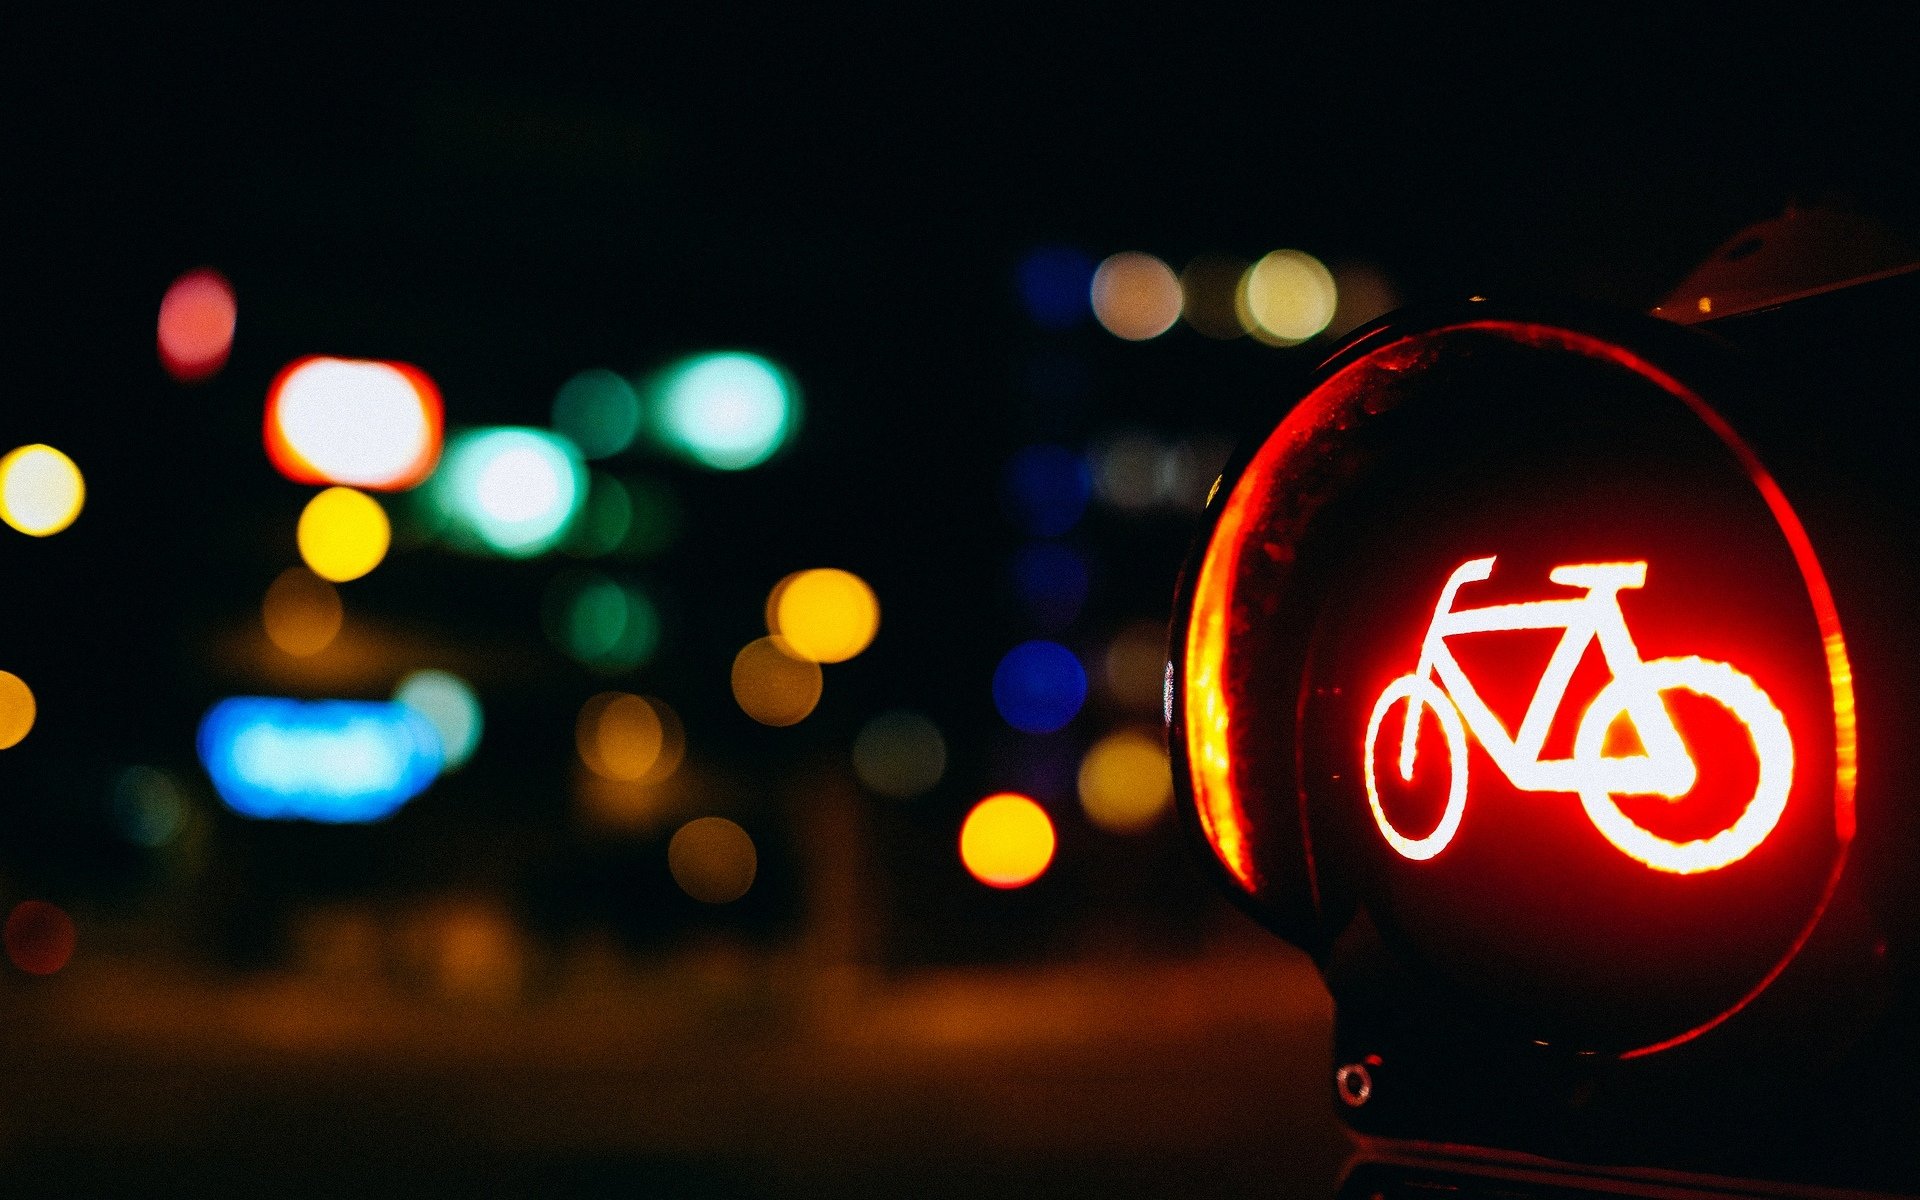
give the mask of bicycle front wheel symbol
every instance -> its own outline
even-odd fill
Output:
[[[1375,703],[1366,729],[1364,775],[1370,808],[1375,821],[1386,840],[1401,856],[1418,861],[1430,859],[1446,848],[1459,828],[1466,802],[1468,750],[1464,725],[1456,707],[1440,688],[1428,680],[1409,673],[1392,681]],[[1432,709],[1443,732],[1449,763],[1448,795],[1438,824],[1423,836],[1412,836],[1400,830],[1388,816],[1379,795],[1377,753],[1383,730],[1393,733],[1384,748],[1388,765],[1403,783],[1411,782],[1418,751],[1422,707]],[[1387,723],[1386,717],[1404,704],[1406,723]]]

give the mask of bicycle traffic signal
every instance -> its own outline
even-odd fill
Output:
[[[1886,403],[1901,374],[1893,354],[1836,356],[1861,309],[1920,311],[1920,276],[1904,276],[1697,328],[1576,308],[1505,308],[1483,302],[1388,319],[1351,337],[1274,427],[1247,444],[1218,484],[1176,604],[1167,717],[1183,809],[1225,888],[1262,922],[1317,957],[1337,1004],[1335,1095],[1364,1148],[1349,1186],[1389,1194],[1472,1178],[1611,1191],[1654,1170],[1712,1177],[1883,1187],[1920,1180],[1912,1142],[1875,1133],[1912,1105],[1912,964],[1920,959],[1905,850],[1918,842],[1901,780],[1920,667],[1913,634],[1912,507],[1884,441],[1861,442],[1849,414]]]

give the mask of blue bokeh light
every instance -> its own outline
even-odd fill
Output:
[[[1077,658],[1065,647],[1053,641],[1033,640],[1014,647],[1001,660],[992,679],[995,706],[1007,723],[1024,732],[1038,734],[1055,732],[1069,723],[1084,703],[1088,686],[1086,674]]]
[[[1039,537],[1057,537],[1069,531],[1081,518],[1092,492],[1092,473],[1084,457],[1060,445],[1042,444],[1025,447],[1016,453],[1008,464],[1005,481],[1007,499],[1012,515],[1027,533]]]
[[[1016,555],[1013,564],[1013,577],[1017,593],[1031,618],[1042,630],[1050,632],[1065,628],[1078,618],[1089,592],[1091,571],[1086,555],[1075,547],[1057,542],[1037,541],[1024,546]]]
[[[202,718],[197,739],[200,759],[222,801],[239,815],[261,819],[302,819],[330,824],[382,820],[426,788],[442,770],[442,737],[425,717],[405,703],[337,700],[311,701],[264,697],[234,697],[219,702]]]
[[[1068,329],[1082,322],[1091,312],[1091,283],[1097,266],[1090,256],[1074,248],[1062,246],[1042,246],[1029,252],[1016,270],[1017,287],[1023,305],[1031,319],[1045,329]]]

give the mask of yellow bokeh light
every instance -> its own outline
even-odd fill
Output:
[[[1127,341],[1145,341],[1166,332],[1181,317],[1182,293],[1179,280],[1167,264],[1153,255],[1139,252],[1123,252],[1111,256],[1099,265],[1091,285],[1091,301],[1097,320],[1111,333]]]
[[[0,458],[0,518],[17,531],[38,537],[50,536],[67,528],[78,517],[85,500],[85,483],[80,471],[69,457],[51,446],[34,444],[18,447]]]
[[[315,574],[334,583],[345,582],[365,576],[383,560],[391,540],[390,522],[381,506],[366,494],[344,487],[331,487],[314,496],[299,518],[297,537],[301,557]]]
[[[297,656],[310,656],[324,650],[338,634],[343,624],[343,607],[337,591],[332,585],[302,567],[291,567],[281,573],[267,589],[262,606],[263,623],[269,639],[285,653]]]
[[[673,775],[684,755],[684,735],[677,714],[661,701],[621,692],[604,692],[589,699],[582,707],[576,722],[576,746],[581,759],[593,773],[605,779],[622,782],[656,782]]]
[[[678,885],[690,896],[705,903],[722,904],[737,900],[750,889],[757,871],[757,852],[751,838],[740,826],[725,818],[709,816],[695,819],[680,828],[668,843],[668,868]]]
[[[1032,882],[1045,872],[1054,855],[1055,835],[1051,821],[1036,801],[1016,793],[998,793],[979,802],[969,813],[961,829],[959,847],[962,861],[969,873],[982,883],[999,888],[1018,888]]]
[[[1277,250],[1261,258],[1243,276],[1236,294],[1236,308],[1243,327],[1251,336],[1270,345],[1287,346],[1299,344],[1321,333],[1334,318],[1338,300],[1337,287],[1331,273],[1317,258],[1297,250]]]
[[[871,588],[859,577],[844,570],[821,568],[798,572],[784,578],[771,592],[765,609],[769,633],[784,640],[786,648],[798,657],[817,663],[838,663],[855,657],[871,643],[878,630],[880,615],[878,602]]]
[[[781,639],[766,637],[750,643],[739,652],[732,665],[731,682],[734,697],[744,712],[757,722],[772,726],[788,726],[798,723],[813,711],[821,696],[823,685],[822,673],[818,664],[798,657],[785,648]]]
[[[1082,807],[1091,823],[1116,834],[1138,832],[1153,824],[1168,808],[1172,799],[1172,780],[1166,752],[1159,738],[1141,729],[1124,729],[1108,735],[1092,746],[1083,759],[1078,772],[1078,788]]]
[[[25,738],[33,726],[37,713],[37,705],[33,692],[23,680],[9,672],[0,671],[0,749],[10,748]]]

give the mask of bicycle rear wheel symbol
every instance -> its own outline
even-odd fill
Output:
[[[1643,660],[1634,644],[1619,602],[1619,591],[1645,586],[1646,562],[1565,565],[1549,571],[1551,582],[1585,589],[1586,595],[1460,610],[1452,607],[1460,587],[1490,578],[1495,558],[1470,560],[1455,570],[1442,590],[1415,671],[1390,682],[1373,705],[1364,739],[1364,771],[1370,809],[1379,831],[1397,853],[1413,861],[1431,860],[1450,844],[1461,824],[1468,795],[1468,735],[1477,738],[1503,773],[1520,791],[1575,792],[1593,826],[1619,851],[1655,870],[1683,875],[1718,870],[1745,857],[1766,840],[1783,816],[1793,777],[1793,745],[1785,720],[1770,698],[1750,677],[1725,662],[1690,656]],[[1666,838],[1637,824],[1616,799],[1628,795],[1683,796],[1695,786],[1699,772],[1662,694],[1688,691],[1722,706],[1745,731],[1758,763],[1756,789],[1729,826],[1704,838],[1682,841]],[[1481,699],[1444,639],[1462,633],[1564,628],[1517,732],[1511,735]],[[1381,802],[1378,769],[1383,734],[1394,735],[1384,747],[1402,784],[1411,782],[1419,750],[1423,708],[1435,714],[1449,760],[1447,797],[1438,822],[1426,834],[1410,834],[1396,826]],[[1612,677],[1581,716],[1570,759],[1543,759],[1545,740],[1586,647],[1597,640]],[[1607,755],[1607,734],[1624,719],[1640,741],[1640,753]],[[1390,716],[1403,707],[1405,719],[1389,724]]]

